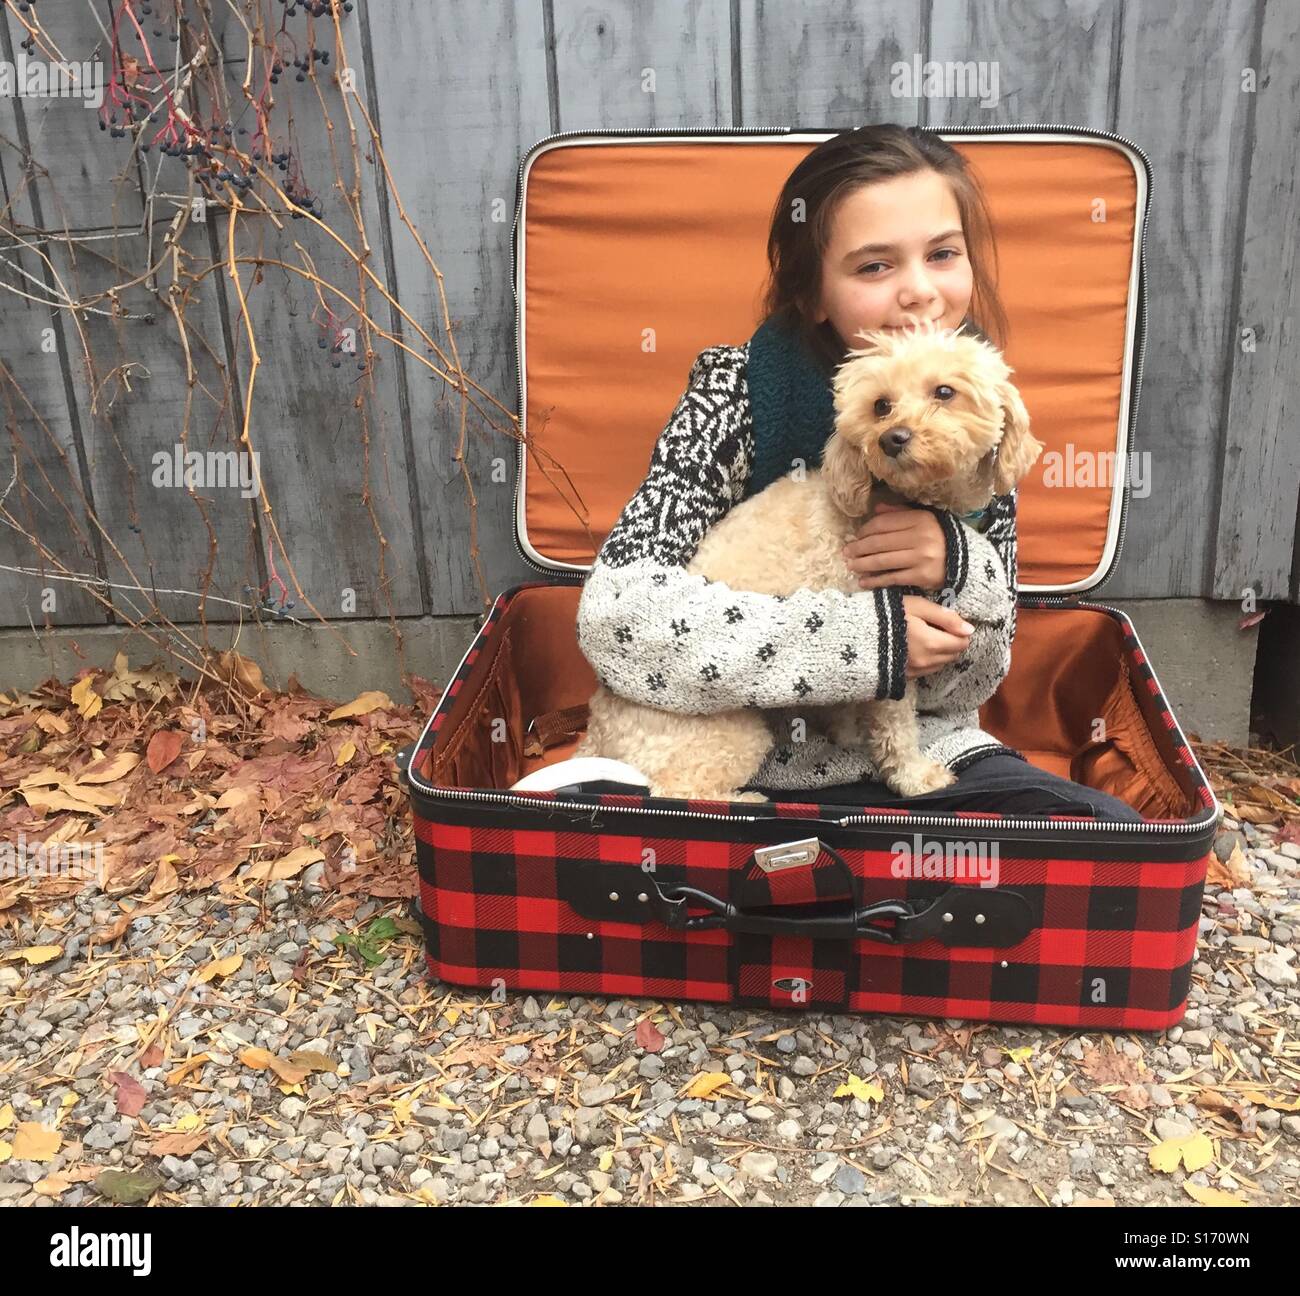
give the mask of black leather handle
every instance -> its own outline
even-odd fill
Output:
[[[797,906],[788,912],[746,910],[703,891],[685,886],[660,887],[651,875],[648,898],[655,917],[671,929],[681,931],[722,929],[734,933],[844,940],[865,939],[893,944],[910,943],[935,938],[950,946],[997,948],[1017,944],[1034,929],[1033,912],[1026,898],[1015,892],[955,885],[932,901],[885,900],[864,907],[851,903],[842,910],[799,914]],[[851,895],[857,897],[856,879],[843,857],[823,842],[821,848],[851,880]],[[691,915],[691,907],[709,912]]]

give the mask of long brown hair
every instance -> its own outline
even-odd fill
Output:
[[[769,275],[762,301],[763,319],[779,316],[784,324],[797,328],[811,348],[831,368],[843,360],[845,352],[831,322],[813,323],[812,310],[821,275],[835,210],[842,199],[861,185],[930,169],[948,180],[958,205],[972,270],[973,288],[967,319],[998,348],[1006,346],[1007,320],[997,292],[997,257],[991,222],[983,193],[960,153],[936,133],[923,127],[876,124],[842,132],[814,147],[790,173],[774,206],[768,240]],[[794,219],[796,201],[801,201],[800,219]]]

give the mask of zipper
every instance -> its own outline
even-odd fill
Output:
[[[1011,819],[983,820],[957,816],[878,813],[849,815],[838,818],[813,817],[787,822],[779,816],[762,816],[595,804],[572,801],[541,802],[525,796],[463,789],[436,788],[415,776],[408,765],[407,775],[412,787],[425,796],[445,800],[490,802],[515,808],[572,811],[576,813],[605,813],[682,818],[701,822],[756,823],[791,822],[793,826],[823,823],[835,826],[932,827],[969,833],[982,830],[1000,832],[1007,829],[1033,831],[1037,841],[1061,840],[1082,831],[1086,835],[1111,832],[1190,837],[1202,832],[1218,818],[1217,800],[1213,816],[1208,811],[1199,818],[1173,823],[1164,822],[1082,819],[1074,820]]]
[[[739,136],[765,136],[835,134],[834,128],[755,127],[601,128],[558,132],[540,139],[521,159],[517,173],[515,214],[512,229],[511,285],[515,306],[517,409],[522,431],[524,422],[522,345],[523,323],[518,277],[524,175],[530,158],[543,148],[562,141],[581,138],[662,137],[733,138]],[[1138,317],[1136,327],[1136,357],[1129,409],[1128,450],[1132,451],[1146,344],[1147,305],[1145,244],[1153,186],[1151,162],[1145,151],[1122,134],[1104,129],[1056,123],[1035,123],[1022,125],[1000,124],[965,126],[934,133],[961,136],[978,135],[1063,133],[1075,137],[1104,139],[1121,144],[1141,160],[1147,183],[1146,208],[1141,214],[1138,260]],[[556,583],[582,584],[588,571],[574,572],[539,563],[525,552],[519,534],[519,492],[528,450],[522,438],[519,445],[511,531],[518,556],[533,571],[556,579]],[[1088,589],[1095,590],[1107,581],[1116,568],[1124,542],[1128,509],[1127,458],[1124,465],[1125,485],[1121,495],[1119,523],[1115,550],[1106,571]],[[1068,596],[1043,595],[1062,604],[1069,602]]]

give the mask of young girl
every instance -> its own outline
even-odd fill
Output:
[[[959,153],[927,129],[880,124],[841,133],[814,148],[788,177],[773,213],[768,243],[769,276],[763,323],[745,345],[708,347],[694,362],[686,389],[654,449],[648,473],[605,541],[583,588],[578,609],[578,642],[600,681],[619,695],[663,709],[703,714],[745,706],[768,709],[776,739],[751,787],[779,800],[811,788],[821,802],[1028,814],[1071,814],[1133,820],[1141,817],[1119,799],[1038,769],[979,728],[978,710],[1006,676],[1015,626],[1016,540],[1014,491],[972,519],[925,507],[883,506],[845,549],[846,563],[859,574],[859,594],[808,590],[782,597],[739,591],[684,571],[704,534],[733,506],[802,464],[815,468],[834,423],[831,377],[862,329],[900,329],[921,320],[962,327],[1004,346],[1006,324],[995,290],[995,250],[985,200]],[[917,681],[921,747],[959,776],[951,788],[903,799],[881,783],[864,748],[841,748],[816,727],[811,708],[901,695],[910,677]],[[903,590],[943,591],[945,605]]]

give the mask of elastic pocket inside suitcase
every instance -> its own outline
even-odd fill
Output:
[[[513,629],[508,629],[500,636],[500,645],[487,675],[464,719],[433,759],[430,778],[436,784],[469,788],[507,788],[520,777],[523,764],[523,720],[521,696],[513,651]]]
[[[1146,818],[1179,818],[1187,813],[1186,798],[1179,792],[1157,750],[1146,721],[1133,693],[1131,676],[1127,660],[1121,659],[1117,678],[1101,709],[1099,736],[1085,745],[1072,759],[1070,776],[1074,781],[1105,789],[1126,802]]]

